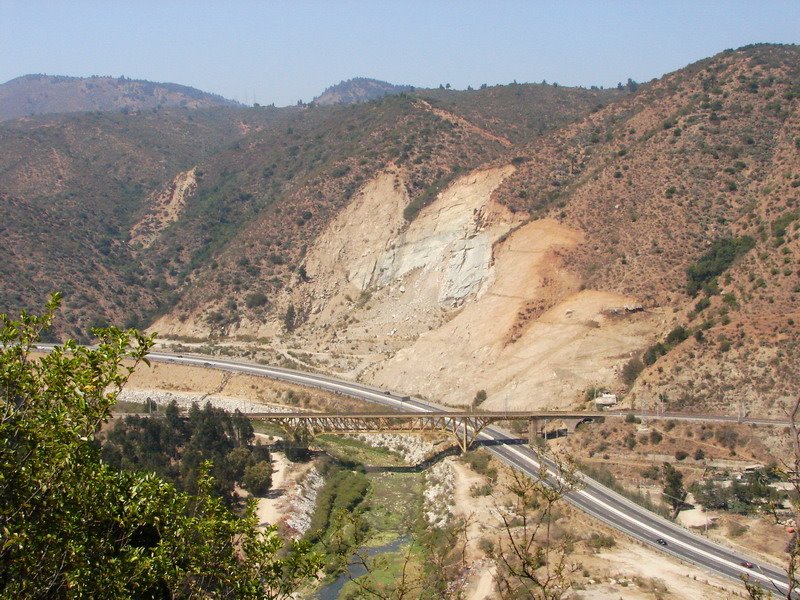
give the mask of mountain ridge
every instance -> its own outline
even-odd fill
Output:
[[[9,258],[0,268],[9,287],[0,291],[0,311],[33,306],[54,284],[66,288],[66,318],[59,322],[59,334],[82,335],[92,322],[132,317],[130,325],[151,325],[174,340],[234,341],[264,360],[295,360],[317,368],[462,403],[484,388],[490,404],[523,397],[513,386],[524,379],[526,389],[547,389],[551,403],[563,407],[581,404],[584,390],[601,385],[624,394],[631,406],[664,394],[676,408],[724,410],[731,390],[764,413],[779,411],[800,371],[797,321],[800,188],[800,54],[795,46],[760,45],[720,53],[640,86],[637,90],[590,90],[538,84],[514,84],[475,90],[419,90],[352,105],[241,108],[163,109],[154,113],[40,117],[0,125],[0,174],[9,218],[0,227],[0,247]],[[475,340],[461,344],[457,366],[448,362],[431,343],[457,335]],[[135,244],[136,223],[151,223],[146,244]],[[47,229],[60,228],[69,242],[58,246],[47,240]],[[739,248],[727,259],[711,252],[717,248]],[[480,322],[484,314],[498,314],[494,328]],[[690,288],[689,271],[704,277]],[[768,371],[779,360],[781,372]]]
[[[354,77],[329,87],[318,96],[312,100],[312,103],[321,106],[326,106],[340,104],[354,104],[375,100],[384,96],[414,91],[415,86],[393,84],[385,81],[363,77]]]
[[[78,77],[62,75],[27,74],[0,84],[0,121],[4,121],[39,114],[55,114],[98,110],[103,111],[139,111],[165,107],[206,108],[214,106],[238,106],[238,102],[185,85],[107,76]]]

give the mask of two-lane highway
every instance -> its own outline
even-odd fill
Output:
[[[582,477],[584,486],[568,495],[568,500],[575,506],[620,531],[646,544],[719,574],[736,579],[746,575],[767,589],[785,596],[788,590],[786,574],[774,566],[761,564],[685,529],[649,511],[587,477]],[[156,352],[149,355],[151,360],[209,367],[261,376],[325,390],[402,410],[426,412],[444,410],[435,404],[388,393],[378,388],[319,375],[282,368],[211,358],[177,355]],[[532,449],[518,445],[501,443],[487,446],[488,450],[510,465],[533,476],[539,475],[542,459],[552,477],[556,475],[556,466],[547,459],[539,457]],[[487,427],[479,436],[482,441],[504,442],[513,440],[508,434],[497,427]],[[747,561],[757,564],[752,570],[744,565]],[[658,545],[657,539],[665,541],[667,545]]]

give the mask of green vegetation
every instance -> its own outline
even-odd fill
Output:
[[[613,536],[594,532],[590,536],[586,544],[591,548],[596,550],[600,550],[614,547],[616,544],[615,540]]]
[[[749,236],[733,237],[719,239],[713,242],[710,249],[693,265],[686,270],[688,279],[687,290],[690,295],[695,296],[702,288],[712,294],[716,285],[716,278],[731,266],[736,259],[746,253],[755,246],[755,240]]]
[[[683,506],[686,498],[687,492],[683,483],[683,475],[669,463],[664,463],[662,470],[664,482],[663,493],[664,502],[672,507],[673,513],[674,518]]]
[[[440,192],[444,190],[451,182],[454,177],[454,173],[437,180],[427,187],[420,195],[415,198],[404,208],[403,215],[406,221],[410,222],[414,220],[423,208],[434,201]]]
[[[0,408],[5,416],[0,423],[0,525],[4,534],[0,552],[0,595],[6,598],[153,598],[228,597],[272,599],[290,594],[302,580],[316,572],[320,563],[305,544],[285,545],[272,528],[260,532],[252,503],[241,518],[233,513],[211,491],[214,485],[207,462],[197,473],[194,494],[183,492],[154,474],[113,469],[102,461],[95,434],[108,417],[119,393],[136,366],[145,360],[154,338],[112,328],[94,331],[100,341],[95,348],[80,347],[71,340],[37,361],[29,354],[42,333],[52,322],[60,299],[55,295],[41,318],[23,313],[18,322],[0,314]]]
[[[477,450],[475,451],[470,451],[462,455],[460,460],[468,465],[476,472],[487,477],[490,481],[496,481],[498,475],[497,470],[491,463],[491,456],[486,452],[482,450]]]
[[[787,496],[768,486],[770,482],[781,480],[773,471],[766,470],[745,474],[742,480],[734,480],[728,485],[709,479],[702,482],[693,483],[690,490],[698,503],[707,509],[718,510],[724,510],[739,514],[751,514],[759,512],[770,512],[772,508],[784,500]]]
[[[232,415],[207,403],[201,410],[195,402],[188,412],[188,420],[181,417],[174,401],[164,413],[146,417],[133,415],[116,422],[108,432],[102,446],[102,458],[110,466],[118,469],[152,472],[171,482],[180,489],[193,493],[204,464],[211,463],[215,493],[229,503],[234,501],[234,484],[239,483],[254,495],[263,495],[267,490],[262,489],[271,474],[271,465],[268,451],[262,446],[253,444],[254,434],[251,422],[238,411]],[[245,474],[249,469],[251,478],[246,479]],[[248,482],[260,490],[252,489]]]
[[[604,485],[610,488],[649,510],[666,517],[671,516],[670,512],[664,508],[662,504],[656,504],[651,500],[650,496],[637,491],[630,491],[617,481],[613,474],[607,469],[600,465],[591,465],[587,463],[578,463],[578,467],[580,471]]]
[[[643,355],[643,361],[648,366],[654,364],[659,357],[665,355],[671,350],[689,337],[690,333],[688,329],[681,325],[678,325],[672,330],[667,335],[664,342],[659,342],[648,348]]]
[[[317,506],[306,538],[313,543],[319,542],[329,533],[333,520],[343,514],[358,515],[356,510],[363,501],[369,489],[369,483],[365,474],[357,471],[350,471],[329,462],[327,468],[323,469],[323,474],[326,478],[324,486],[317,496]],[[354,546],[361,540],[356,536],[352,541]]]
[[[773,235],[777,238],[782,238],[786,235],[786,231],[789,225],[794,221],[798,219],[798,212],[789,212],[782,215],[772,223],[772,229]]]
[[[626,385],[632,385],[644,369],[644,362],[637,356],[633,356],[623,367],[622,374],[622,378]]]

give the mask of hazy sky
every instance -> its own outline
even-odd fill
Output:
[[[472,85],[546,80],[564,85],[613,85],[629,77],[643,82],[723,50],[755,42],[800,43],[800,1],[743,0],[739,1],[666,0],[638,1],[430,1],[258,1],[82,0],[0,0],[0,83],[27,73],[78,75],[110,75],[182,83],[249,103],[286,105],[310,100],[329,85],[358,75],[425,87],[448,83],[459,89]]]

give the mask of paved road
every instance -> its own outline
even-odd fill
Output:
[[[785,596],[788,590],[788,583],[785,573],[773,566],[759,563],[683,528],[643,508],[586,476],[582,476],[583,484],[581,489],[570,494],[567,499],[578,508],[651,547],[702,567],[714,573],[736,579],[746,575],[779,596]],[[411,399],[373,387],[320,375],[300,372],[287,369],[226,360],[154,352],[149,355],[151,360],[201,366],[267,377],[334,392],[402,410],[432,412],[446,409],[429,402]],[[510,465],[534,476],[540,473],[542,459],[551,475],[555,475],[555,465],[525,446],[500,444],[487,446],[488,450]],[[480,434],[479,439],[489,442],[510,441],[516,439],[499,428],[489,427]],[[707,417],[702,420],[739,421],[731,417]],[[753,570],[741,565],[745,560],[756,564]],[[660,538],[667,542],[666,547],[655,543]],[[765,424],[775,424],[769,420],[763,420]],[[43,349],[48,349],[48,345],[39,345]],[[680,418],[679,414],[668,418]]]
[[[788,589],[786,574],[772,565],[760,564],[756,561],[693,533],[645,509],[584,475],[582,489],[569,494],[568,499],[573,505],[613,527],[650,546],[719,574],[738,580],[743,575],[747,575],[767,589],[785,596]],[[412,399],[359,383],[345,381],[325,376],[275,367],[232,361],[155,352],[148,356],[153,360],[203,366],[262,376],[335,392],[402,410],[431,412],[447,409],[428,402]],[[540,473],[542,459],[528,447],[511,444],[487,445],[488,450],[510,465],[532,475]],[[496,427],[487,427],[479,437],[482,441],[493,442],[511,441],[516,438]],[[555,474],[555,464],[543,459],[551,474]],[[741,565],[746,560],[756,565],[753,570]],[[660,538],[668,542],[665,547],[655,543]],[[721,417],[720,420],[727,422],[736,418]]]

